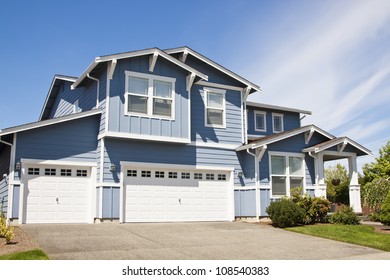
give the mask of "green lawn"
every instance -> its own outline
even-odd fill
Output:
[[[349,225],[327,224],[320,224],[316,225],[312,225],[297,227],[286,228],[286,230],[330,239],[365,246],[374,248],[386,251],[390,251],[390,234],[379,233],[375,231],[374,227],[370,226],[362,225]]]
[[[37,249],[33,250],[24,252],[20,252],[6,255],[0,256],[0,260],[47,260],[49,259],[47,255],[41,250],[40,249]]]

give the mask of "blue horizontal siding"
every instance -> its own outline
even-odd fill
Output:
[[[1,176],[2,180],[0,182],[0,213],[2,212],[7,213],[8,199],[8,184],[6,179]]]
[[[241,106],[241,93],[237,91],[227,90],[225,94],[226,112],[226,128],[208,127],[205,124],[205,100],[204,102],[205,95],[203,92],[204,87],[196,85],[192,87],[191,96],[191,140],[194,141],[209,142],[229,144],[234,144],[238,145],[242,143],[242,129]]]
[[[123,140],[119,139],[107,138],[105,141],[104,182],[119,182],[120,166],[120,161],[139,162],[155,164],[171,164],[192,166],[197,165],[203,165],[220,167],[235,168],[236,175],[242,169],[238,160],[237,154],[234,150],[218,149],[214,148],[198,147],[187,145],[181,145],[165,143],[134,141]],[[117,167],[115,173],[111,172],[110,167],[113,162]],[[236,176],[235,181],[235,185],[242,185]]]
[[[97,137],[99,126],[99,116],[93,116],[84,118],[39,128],[18,133],[16,157],[16,162],[23,158],[33,159],[56,160],[81,161],[96,162],[97,154]]]
[[[74,108],[73,104],[78,100],[81,111],[86,111],[90,110],[96,106],[97,90],[97,82],[87,79],[85,86],[77,88],[73,90],[71,88],[72,82],[67,81],[63,81],[58,93],[55,101],[51,110],[49,118],[55,118],[74,113]],[[106,71],[103,71],[99,77],[100,81],[99,93],[100,91],[99,101],[103,101],[105,97],[106,87]]]
[[[189,131],[188,123],[189,97],[186,88],[186,76],[189,74],[184,70],[161,58],[157,59],[156,65],[153,73],[149,72],[149,56],[119,60],[115,70],[113,79],[110,85],[109,131],[115,132],[132,133],[150,136],[160,136],[180,138],[188,139]],[[125,87],[126,81],[125,71],[130,71],[155,75],[159,76],[175,78],[175,106],[173,109],[176,117],[172,120],[153,118],[146,116],[129,116],[124,114],[125,110]]]
[[[286,131],[300,127],[300,113],[289,112],[277,110],[273,110],[266,108],[260,108],[248,106],[247,109],[247,117],[248,125],[247,129],[249,135],[257,135],[261,136],[274,134],[273,129],[272,117],[272,113],[283,114],[283,119],[284,131]],[[255,131],[255,118],[254,111],[261,111],[266,112],[266,132]]]

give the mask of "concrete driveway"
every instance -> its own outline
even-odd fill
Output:
[[[51,259],[91,259],[95,260],[124,259],[138,259],[155,260],[162,259],[196,259],[267,259],[272,260],[297,259],[370,259],[383,258],[383,251],[368,248],[290,232],[260,224],[253,224],[242,222],[204,222],[206,223],[122,224],[61,225],[46,224],[32,225],[23,225],[22,229],[38,242]]]

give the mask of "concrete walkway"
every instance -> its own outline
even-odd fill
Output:
[[[290,232],[264,225],[241,222],[224,222],[200,223],[108,224],[74,225],[23,225],[22,229],[38,242],[51,259],[90,259],[94,260],[125,259],[140,259],[153,260],[157,259],[206,260],[213,259],[230,260],[239,259],[302,260],[363,259],[390,259],[390,254],[379,250]]]

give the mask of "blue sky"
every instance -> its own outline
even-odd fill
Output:
[[[348,136],[371,150],[377,155],[379,150],[390,138],[390,1],[375,0],[371,1],[262,1],[258,0],[214,1],[126,1],[122,0],[68,1],[9,1],[0,9],[0,98],[0,129],[37,120],[54,74],[79,76],[97,56],[152,47],[168,48],[186,45],[261,86],[264,92],[256,94],[249,98],[254,101],[304,109],[313,111],[313,115],[305,118],[303,124],[313,123],[337,136]],[[374,159],[369,157],[359,158],[359,166]]]

